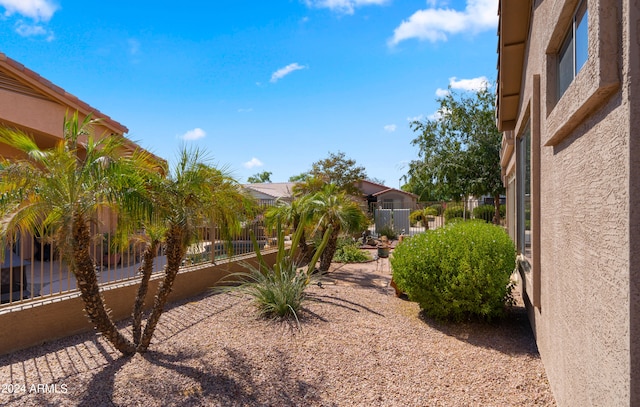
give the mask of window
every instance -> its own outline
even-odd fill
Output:
[[[516,240],[518,251],[526,257],[531,258],[531,137],[529,124],[528,123],[522,136],[517,139],[517,150],[516,155],[517,171],[516,176],[517,196],[516,200],[517,224],[517,238]]]
[[[562,96],[580,70],[584,65],[588,58],[588,17],[587,0],[582,0],[577,9],[571,21],[571,26],[561,47],[558,56],[558,100]]]

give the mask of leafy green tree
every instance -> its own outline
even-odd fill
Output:
[[[411,177],[408,182],[402,185],[401,190],[412,193],[418,196],[418,201],[425,202],[432,202],[436,201],[451,200],[450,196],[445,195],[438,193],[436,186],[429,180],[418,177]]]
[[[289,182],[294,182],[294,183],[307,181],[305,180],[310,177],[309,173],[308,172],[304,172],[297,175],[292,176],[289,178]]]
[[[504,193],[501,177],[500,156],[501,134],[495,125],[495,95],[485,88],[475,92],[455,93],[450,89],[447,95],[437,100],[440,105],[437,118],[412,123],[413,131],[420,133],[411,143],[419,148],[419,159],[411,162],[409,171],[410,183],[424,188],[428,187],[438,197],[448,196],[454,198],[471,195],[480,196],[486,194],[494,196],[495,212],[494,222],[499,222],[499,196]]]
[[[270,183],[272,182],[270,178],[272,174],[272,172],[264,171],[263,172],[255,174],[247,179],[248,184],[249,183]]]
[[[87,316],[99,332],[121,352],[128,355],[135,352],[135,346],[118,330],[110,316],[100,291],[90,248],[92,238],[90,225],[98,222],[98,213],[106,207],[116,213],[134,213],[144,208],[144,198],[147,175],[153,171],[151,165],[154,161],[149,155],[139,151],[129,155],[122,155],[125,150],[124,139],[118,136],[107,136],[97,139],[91,133],[92,120],[89,115],[80,123],[77,113],[69,121],[65,116],[63,138],[54,148],[40,149],[32,137],[22,132],[0,127],[0,142],[16,149],[22,153],[21,157],[10,160],[4,159],[0,168],[0,216],[3,220],[0,227],[0,245],[4,245],[18,232],[26,232],[56,240],[62,258],[76,278]]]
[[[367,179],[366,168],[357,165],[355,160],[346,157],[342,151],[337,153],[329,153],[328,157],[313,163],[309,175],[314,178],[320,180],[325,184],[332,184],[336,185],[337,189],[353,195],[359,195],[360,192],[355,184],[360,180]]]
[[[311,198],[310,205],[312,211],[313,217],[319,228],[319,232],[323,234],[330,228],[332,230],[326,247],[320,258],[320,270],[324,272],[328,270],[337,248],[337,243],[340,233],[346,233],[359,232],[367,225],[368,221],[365,215],[357,204],[349,197],[345,191],[340,191],[337,185],[333,184],[327,184]]]

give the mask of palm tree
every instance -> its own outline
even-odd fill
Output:
[[[165,248],[167,259],[164,278],[154,299],[154,305],[136,349],[140,352],[146,352],[171,290],[177,274],[190,244],[200,237],[199,233],[203,227],[209,225],[213,222],[218,225],[226,238],[230,239],[231,235],[240,228],[240,215],[247,212],[253,201],[241,191],[239,184],[224,171],[207,164],[203,151],[183,149],[173,170],[156,191],[154,210],[166,225]]]
[[[297,198],[307,195],[311,195],[316,193],[320,191],[327,184],[325,180],[318,176],[309,176],[294,184],[293,189],[293,195]]]
[[[264,215],[266,227],[272,230],[279,226],[283,226],[288,227],[295,231],[299,229],[301,234],[298,245],[299,252],[296,256],[295,260],[301,264],[309,260],[312,255],[306,240],[307,231],[307,227],[312,219],[312,215],[310,205],[311,199],[311,195],[301,195],[290,203],[283,201],[278,201],[275,205],[268,208]]]
[[[322,233],[331,225],[332,231],[328,241],[327,246],[320,258],[320,271],[326,272],[329,268],[337,247],[337,241],[341,232],[346,232],[348,233],[360,231],[366,224],[368,220],[358,205],[343,191],[339,191],[335,184],[326,184],[322,189],[313,196],[310,203],[312,211]]]
[[[1,159],[0,169],[0,245],[5,245],[18,232],[29,232],[58,241],[61,256],[75,275],[88,318],[113,346],[125,355],[146,351],[170,293],[187,248],[204,225],[214,222],[220,225],[225,237],[230,238],[232,229],[239,226],[239,215],[250,206],[250,198],[241,193],[238,184],[223,171],[206,164],[202,152],[183,150],[174,173],[167,177],[162,176],[166,172],[149,153],[137,151],[127,156],[124,141],[120,136],[106,136],[97,140],[89,133],[93,122],[89,116],[79,123],[77,112],[70,120],[64,119],[64,138],[55,148],[44,150],[39,148],[33,138],[22,132],[0,127],[0,142],[18,150],[23,155],[16,159]],[[90,225],[99,222],[97,214],[106,207],[117,215],[119,240],[124,242],[134,229],[144,228],[146,242],[141,269],[142,277],[133,309],[133,342],[119,331],[110,316],[101,294],[90,249],[92,238]],[[164,278],[157,292],[151,314],[143,332],[141,328],[143,307],[157,249],[163,240],[166,244],[167,264]]]
[[[142,255],[142,263],[139,270],[142,276],[141,280],[134,303],[132,314],[132,331],[134,344],[137,348],[140,344],[142,333],[142,317],[144,301],[148,291],[149,283],[152,274],[154,270],[154,259],[157,254],[159,246],[163,240],[166,233],[166,228],[159,222],[150,222],[145,224],[145,234],[140,237],[146,242]]]
[[[65,116],[63,138],[55,147],[43,150],[39,148],[33,138],[23,132],[0,127],[0,142],[16,149],[22,154],[19,158],[10,160],[3,159],[0,169],[0,177],[3,181],[0,187],[0,244],[5,245],[18,232],[28,232],[52,238],[58,243],[61,256],[75,276],[85,307],[85,312],[98,331],[122,353],[128,355],[135,352],[135,345],[117,329],[111,318],[101,295],[90,249],[92,238],[90,224],[98,221],[97,215],[100,210],[109,208],[116,213],[126,211],[132,213],[143,208],[139,199],[144,193],[146,174],[153,170],[154,161],[150,154],[139,151],[127,155],[123,138],[119,136],[106,136],[99,139],[94,138],[90,131],[94,122],[89,115],[80,123],[76,112],[69,121]]]

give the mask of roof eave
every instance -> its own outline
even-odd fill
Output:
[[[513,130],[516,124],[521,95],[521,88],[526,48],[528,39],[531,10],[531,0],[500,0],[499,4],[498,53],[498,85],[496,103],[496,121],[499,131]]]
[[[27,82],[41,93],[63,105],[71,108],[85,115],[92,114],[94,118],[101,119],[101,124],[113,132],[122,135],[128,133],[128,129],[123,125],[97,109],[82,101],[77,97],[69,93],[18,62],[0,52],[0,62],[4,62],[4,68],[10,71],[22,81]]]

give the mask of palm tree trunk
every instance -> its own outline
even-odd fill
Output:
[[[142,333],[141,325],[142,321],[142,313],[144,302],[148,289],[150,278],[153,271],[154,258],[156,253],[158,241],[152,241],[146,248],[143,254],[143,262],[140,270],[142,273],[142,277],[141,281],[134,304],[132,315],[133,335],[134,343],[136,347],[140,344]]]
[[[320,271],[324,272],[328,271],[332,261],[334,255],[337,249],[337,241],[339,234],[339,228],[335,227],[332,231],[329,240],[325,249],[320,257]]]
[[[94,324],[96,328],[116,349],[125,355],[131,355],[135,353],[135,346],[117,329],[110,316],[110,311],[105,306],[103,298],[98,283],[93,261],[91,257],[89,247],[90,239],[89,228],[82,215],[76,214],[72,225],[73,231],[73,240],[72,244],[73,252],[73,270],[81,293],[81,297],[84,301],[85,311],[90,321]]]
[[[156,327],[172,289],[172,287],[184,256],[184,250],[182,246],[182,229],[177,226],[172,226],[167,235],[166,248],[167,246],[167,264],[165,268],[165,276],[159,288],[154,301],[154,305],[150,316],[146,325],[139,344],[136,351],[143,353],[147,350]]]

